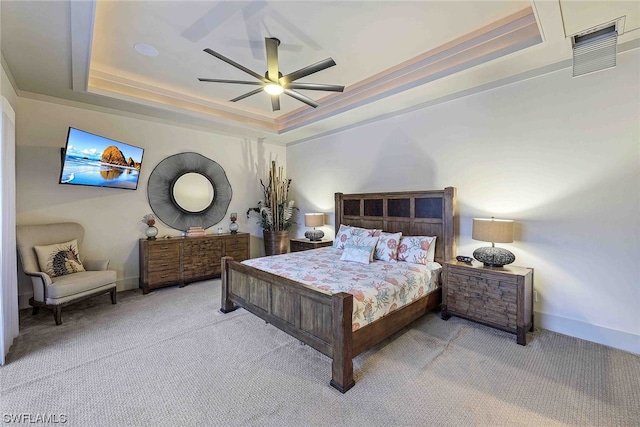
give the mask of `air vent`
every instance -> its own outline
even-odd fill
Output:
[[[623,30],[624,21],[624,17],[617,21],[611,22],[573,36],[572,38],[573,50],[573,77],[579,76],[615,67],[616,65],[617,43],[618,34]]]

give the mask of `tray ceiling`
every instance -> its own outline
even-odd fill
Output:
[[[2,55],[19,91],[79,101],[236,134],[265,138],[276,143],[289,143],[450,96],[571,58],[569,32],[612,15],[627,14],[626,32],[638,26],[638,11],[626,2],[607,2],[608,7],[578,8],[574,2],[485,1],[361,1],[357,2],[293,1],[210,2],[206,1],[70,1],[26,2],[2,0]],[[228,101],[257,87],[197,81],[198,77],[222,79],[253,80],[251,76],[202,51],[207,47],[262,75],[266,70],[264,37],[279,38],[279,60],[283,75],[332,56],[337,65],[299,80],[303,82],[345,85],[344,93],[300,91],[321,104],[315,109],[289,97],[281,96],[281,110],[273,113],[268,95],[263,92],[234,103]],[[158,56],[143,56],[133,47],[140,42],[157,48]],[[638,37],[633,34],[620,42]]]

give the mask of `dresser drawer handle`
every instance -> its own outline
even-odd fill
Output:
[[[161,246],[161,249],[168,249],[168,246]]]
[[[169,256],[169,254],[162,254],[161,257],[165,258]]]
[[[161,276],[161,278],[165,278],[169,276],[168,274],[166,275]]]
[[[168,263],[164,263],[160,265],[162,266],[165,267],[163,266],[167,266],[170,264]]]

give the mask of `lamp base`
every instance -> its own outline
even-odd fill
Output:
[[[505,265],[513,263],[515,260],[515,255],[506,249],[494,247],[484,247],[476,249],[473,253],[473,257],[477,260],[484,263],[485,266],[492,267],[501,267]]]
[[[317,230],[313,229],[306,232],[305,233],[305,237],[309,239],[311,241],[320,241],[324,236],[324,232],[321,230]]]

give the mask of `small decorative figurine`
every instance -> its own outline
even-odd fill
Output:
[[[239,227],[237,223],[236,224],[237,217],[237,213],[233,212],[235,213],[231,213],[230,216],[231,224],[229,225],[229,229],[232,234],[236,234],[238,231]]]

